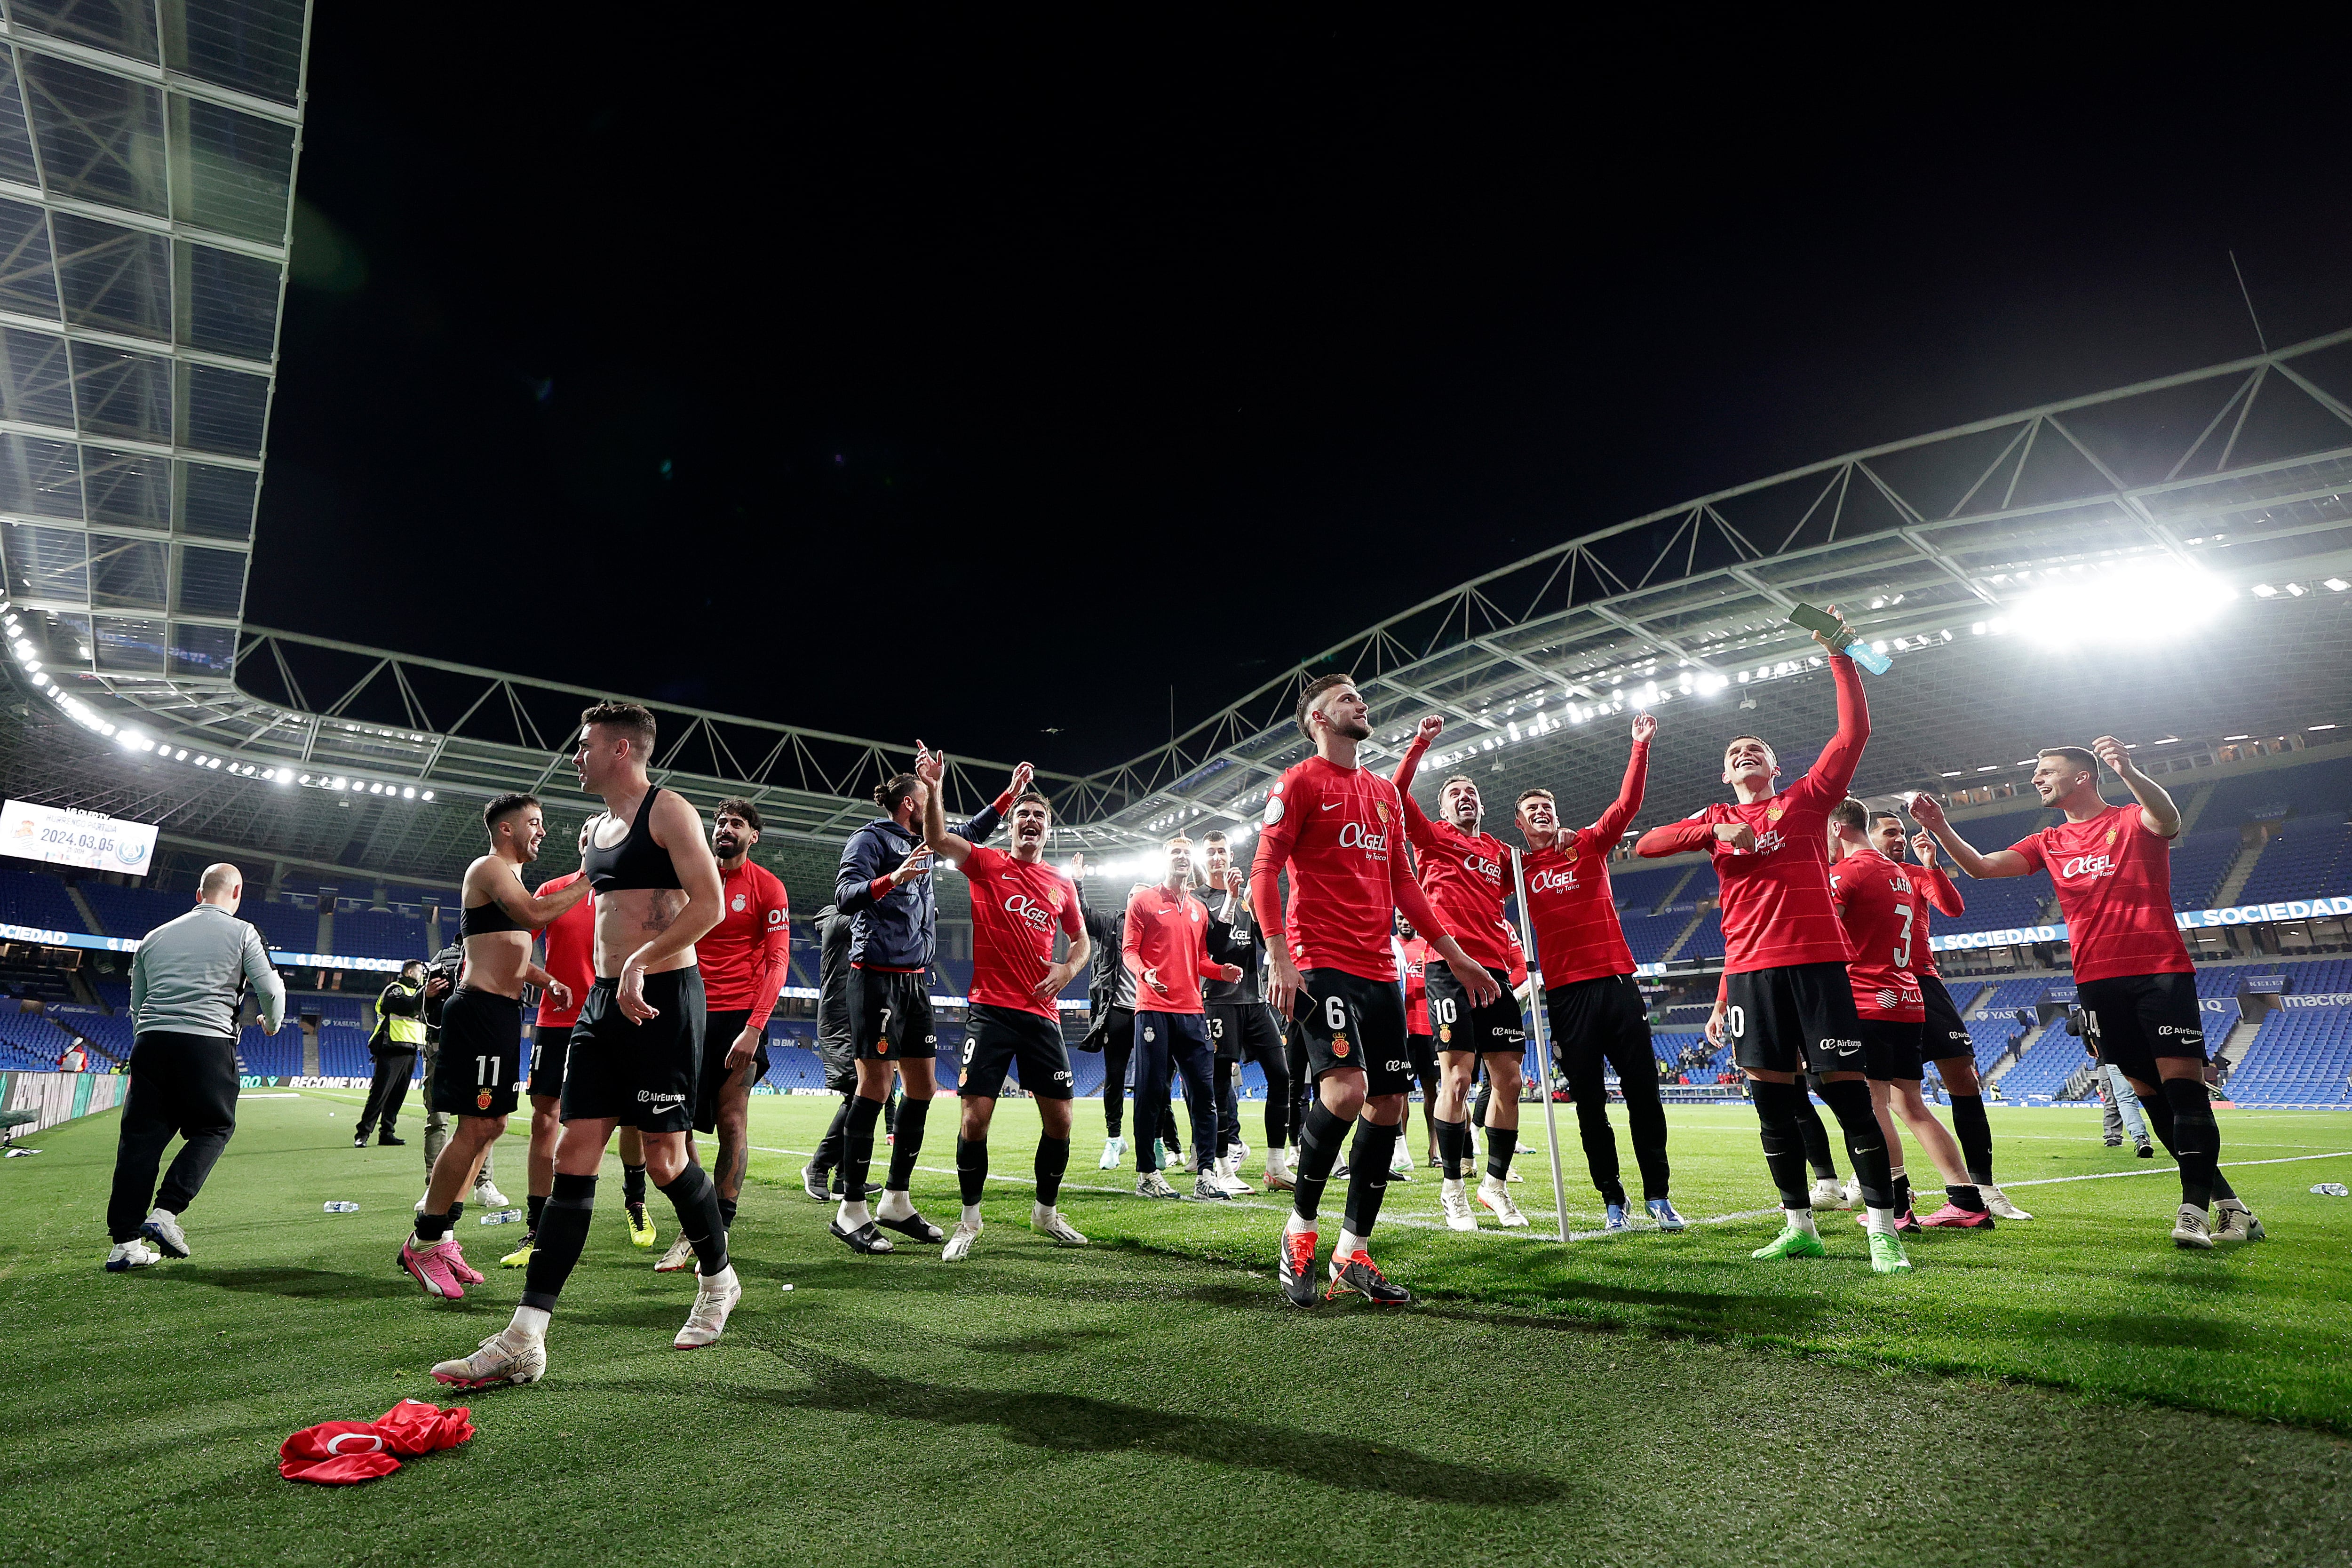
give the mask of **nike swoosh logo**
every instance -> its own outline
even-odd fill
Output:
[[[1326,811],[1336,809],[1340,803],[1326,803],[1321,805],[1320,809]]]

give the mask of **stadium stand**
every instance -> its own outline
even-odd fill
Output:
[[[2079,1038],[2068,1034],[2063,1026],[2053,1024],[1999,1081],[1998,1087],[2004,1097],[2012,1100],[2034,1097],[2054,1097],[2069,1078],[2090,1060]]]
[[[1614,904],[1621,912],[1629,916],[1646,914],[1655,909],[1683,878],[1686,868],[1678,865],[1652,868],[1616,869],[1624,862],[1612,862],[1611,889]],[[1713,885],[1712,874],[1703,870],[1704,879],[1711,889]],[[1696,898],[1686,891],[1685,898]],[[1694,879],[1695,887],[1700,879]]]
[[[239,916],[249,921],[261,931],[267,946],[274,950],[297,952],[318,952],[318,919],[314,909],[289,902],[273,903],[247,900],[240,907]]]
[[[1702,916],[1697,926],[1675,955],[1679,959],[1724,957],[1725,950],[1719,911],[1711,909]]]
[[[1686,912],[1664,916],[1628,915],[1621,916],[1621,922],[1629,949],[1635,962],[1644,963],[1663,962],[1667,951],[1690,921],[1690,914]]]
[[[2213,895],[2242,848],[2240,828],[2233,826],[2197,830],[2182,836],[2171,853],[2170,878],[2173,907],[2176,911],[2210,908]]]
[[[125,886],[96,881],[79,883],[79,890],[104,929],[99,933],[121,938],[142,938],[161,925],[187,912],[194,903],[193,893],[176,892],[151,886]]]
[[[2231,1100],[2238,1105],[2344,1106],[2352,1099],[2352,1005],[2336,1007],[2276,1010],[2265,1018],[2252,1043],[2230,1077],[2227,1088]]]
[[[334,918],[332,941],[337,953],[357,957],[404,960],[431,956],[424,921],[395,912],[354,909],[338,912]]]
[[[245,1073],[285,1078],[300,1075],[302,1065],[302,1037],[298,1026],[283,1026],[275,1037],[265,1036],[257,1025],[248,1025],[240,1031],[238,1049]],[[360,1077],[372,1071],[372,1068],[362,1068]]]
[[[0,873],[0,922],[50,931],[79,931],[87,923],[74,906],[58,879],[47,873],[11,868]]]
[[[2217,784],[2199,819],[2200,828],[2238,826],[2249,821],[2267,821],[2293,816],[2331,816],[2340,822],[2347,801],[2352,801],[2352,758],[2341,758],[2263,772],[2229,779]]]
[[[2242,905],[2352,892],[2352,827],[2343,820],[2344,801],[2339,800],[2329,814],[2289,818],[2266,846],[2236,901]]]

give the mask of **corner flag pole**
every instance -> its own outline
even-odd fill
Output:
[[[1553,1076],[1547,1028],[1544,985],[1538,952],[1533,936],[1520,851],[1511,848],[1513,877],[1518,903],[1521,942],[1528,963],[1532,1002],[1530,1016],[1538,1061],[1541,1097],[1545,1116],[1559,1237],[1563,1244],[1570,1238],[1559,1138],[1553,1091]]]

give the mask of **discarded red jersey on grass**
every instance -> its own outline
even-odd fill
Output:
[[[280,1447],[280,1471],[284,1479],[331,1485],[349,1484],[386,1476],[400,1468],[401,1459],[455,1447],[474,1436],[468,1407],[457,1406],[445,1410],[425,1402],[405,1398],[375,1421],[328,1421],[292,1433]]]

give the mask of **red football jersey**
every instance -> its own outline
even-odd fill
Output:
[[[1916,935],[1915,973],[1922,976],[1936,975],[1939,973],[1928,943],[1930,909],[1953,917],[1965,912],[1965,900],[1941,865],[1927,867],[1907,866],[1912,879],[1916,916],[1914,929]]]
[[[1137,889],[1129,900],[1122,940],[1122,962],[1137,977],[1136,1009],[1177,1014],[1203,1013],[1202,973],[1208,961],[1205,946],[1208,910],[1202,902],[1187,892],[1157,883]],[[1165,989],[1154,988],[1146,972]]]
[[[2066,926],[2077,983],[2121,976],[2195,971],[2172,914],[2169,887],[2170,841],[2147,831],[2137,802],[2112,806],[2089,820],[2047,827],[2011,847],[2035,868],[2050,872]]]
[[[1292,766],[1270,790],[1252,871],[1251,885],[1271,889],[1286,864],[1291,878],[1285,933],[1293,962],[1302,970],[1327,968],[1384,983],[1396,981],[1392,910],[1402,908],[1419,932],[1451,933],[1451,925],[1429,907],[1402,864],[1400,839],[1403,830],[1401,799],[1392,783],[1366,767],[1341,768],[1318,755]]]
[[[1047,1017],[1058,1017],[1055,997],[1036,997],[1032,991],[1052,965],[1055,929],[1076,938],[1084,929],[1074,889],[1066,877],[1042,860],[1024,861],[1011,855],[976,844],[961,867],[970,885],[973,926],[973,977],[969,999],[971,1003],[1027,1011]]]
[[[1834,656],[1827,660],[1837,685],[1840,727],[1811,769],[1790,787],[1756,802],[1716,804],[1696,818],[1645,832],[1638,847],[1647,857],[1709,847],[1721,889],[1721,922],[1727,951],[1727,973],[1813,963],[1843,962],[1848,956],[1845,935],[1831,901],[1825,828],[1829,811],[1846,796],[1870,730],[1861,681],[1849,657]],[[1748,823],[1757,841],[1753,851],[1737,851],[1712,834],[1715,825]]]
[[[1433,954],[1428,943],[1417,932],[1413,938],[1401,944],[1401,959],[1409,1035],[1431,1036],[1426,984],[1426,970]]]
[[[545,954],[542,968],[571,989],[572,1001],[569,1008],[557,1008],[551,992],[543,994],[535,1020],[542,1027],[568,1026],[575,1023],[594,979],[593,963],[594,900],[593,895],[579,901],[539,933],[545,938]],[[575,871],[542,883],[536,892],[542,897],[562,890],[579,879],[583,873]]]
[[[1530,917],[1547,989],[1603,975],[1633,973],[1635,968],[1613,902],[1607,866],[1609,855],[1643,801],[1649,743],[1634,742],[1620,795],[1595,825],[1570,835],[1563,833],[1551,847],[1529,854],[1523,866]]]
[[[751,1024],[764,1026],[788,970],[790,936],[788,895],[782,883],[771,872],[748,858],[732,872],[722,869],[722,913],[719,924],[696,942],[697,960],[704,979],[707,1009],[714,1012],[750,1011]]]
[[[1511,963],[1504,910],[1508,891],[1506,878],[1508,850],[1493,834],[1469,834],[1454,824],[1428,817],[1410,794],[1400,793],[1407,836],[1416,853],[1417,880],[1433,907],[1442,914],[1467,956],[1490,971],[1507,972]]]
[[[1925,1021],[1924,1000],[1913,963],[1916,952],[1924,950],[1925,933],[1916,929],[1916,888],[1908,868],[1897,865],[1872,848],[1849,854],[1830,868],[1829,876],[1834,900],[1852,952],[1846,964],[1857,1010],[1863,1016],[1905,1022]]]

